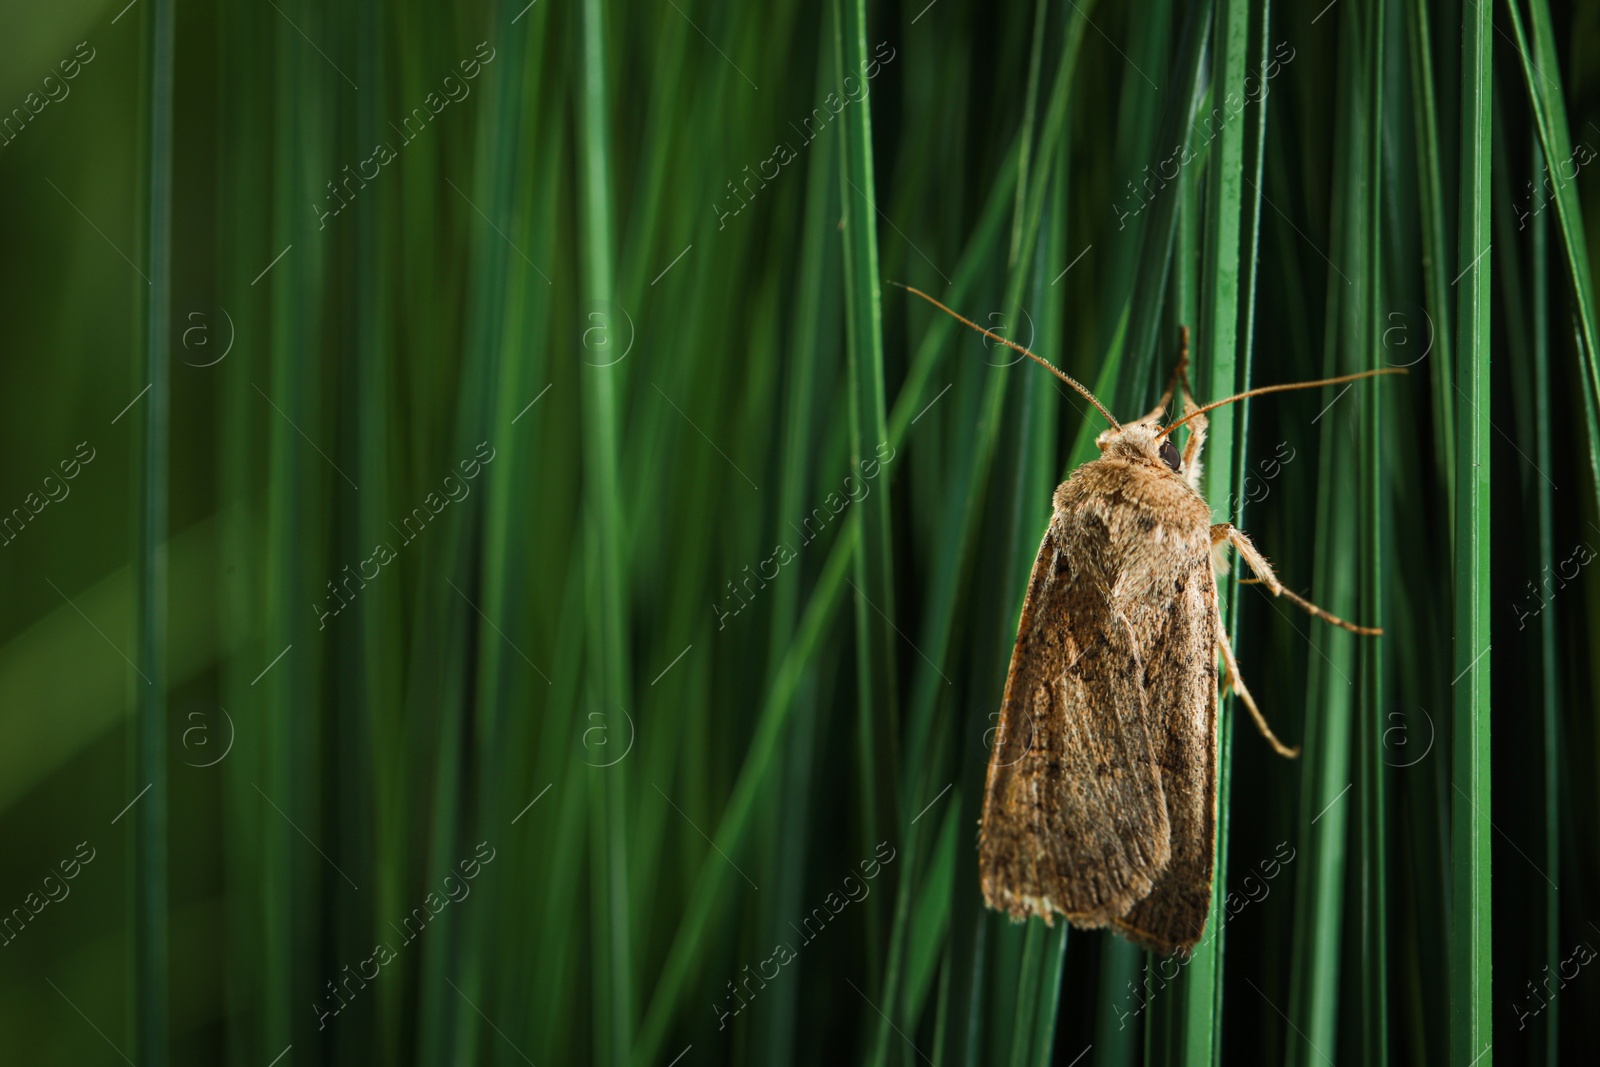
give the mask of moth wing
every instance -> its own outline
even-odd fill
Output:
[[[988,772],[980,841],[980,877],[987,904],[1019,918],[1062,912],[1078,926],[1105,926],[1147,894],[1170,858],[1167,809],[1150,731],[1139,646],[1125,616],[1117,611],[1104,578],[1083,561],[1104,557],[1104,546],[1088,542],[1106,534],[1099,524],[1074,525],[1071,543],[1063,544],[1053,521],[1034,564],[1005,689],[999,727]]]
[[[1167,817],[1170,828],[1171,857],[1149,894],[1113,923],[1124,936],[1153,952],[1187,955],[1204,932],[1212,894],[1217,794],[1217,754],[1216,586],[1208,554],[1191,562],[1190,575],[1172,600],[1149,618],[1142,649],[1153,675],[1174,683],[1149,694],[1154,726],[1153,741],[1162,772]]]

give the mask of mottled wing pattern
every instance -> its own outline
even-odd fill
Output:
[[[1215,668],[1216,587],[1208,552],[1202,551],[1175,580],[1171,598],[1164,610],[1150,615],[1143,648],[1146,667],[1147,706],[1152,714],[1152,733],[1163,786],[1170,829],[1171,859],[1149,894],[1114,924],[1124,935],[1144,947],[1164,954],[1189,952],[1204,931],[1212,890],[1217,792],[1216,741],[1217,674]],[[1149,684],[1153,677],[1177,682],[1160,688]]]
[[[1033,570],[1007,683],[985,799],[979,871],[987,903],[1018,918],[1062,912],[1078,927],[1113,925],[1135,942],[1160,952],[1187,952],[1204,930],[1212,882],[1216,792],[1215,582],[1210,563],[1209,508],[1191,491],[1107,457],[1080,468],[1057,492],[1053,518]]]
[[[1006,685],[999,728],[988,773],[980,845],[980,876],[987,903],[1018,918],[1062,912],[1079,926],[1104,926],[1148,893],[1169,857],[1167,814],[1143,695],[1144,671],[1134,633],[1115,607],[1104,574],[1091,562],[1105,557],[1109,532],[1103,524],[1051,522],[1035,562]]]

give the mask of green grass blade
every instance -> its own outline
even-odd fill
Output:
[[[271,202],[270,139],[255,135],[258,128],[270,128],[272,48],[254,47],[261,29],[251,11],[231,7],[220,14],[219,48],[233,60],[220,71],[219,107],[240,119],[218,145],[219,180],[242,195],[219,215],[217,242],[219,263],[228,263],[218,285],[232,309],[238,329],[248,336],[265,336],[268,310],[265,300],[239,300],[260,268],[249,269],[247,259],[265,263],[274,255],[268,217],[259,205]],[[223,776],[222,817],[228,829],[224,865],[228,902],[225,950],[238,969],[227,981],[227,1011],[238,1023],[232,1030],[227,1048],[229,1065],[253,1063],[266,1043],[267,949],[260,931],[266,906],[262,898],[267,861],[261,816],[264,807],[253,786],[266,747],[240,741],[239,751],[216,768]],[[239,373],[223,386],[218,495],[224,532],[222,552],[229,558],[263,560],[266,554],[260,540],[260,459],[269,430],[263,415],[271,415],[250,383],[262,380],[266,359],[261,349],[237,353]],[[219,703],[224,709],[246,707],[260,668],[250,669],[245,661],[258,658],[263,665],[279,650],[262,654],[267,641],[260,631],[265,585],[259,570],[217,582],[220,641],[234,653],[223,658]]]
[[[1023,240],[1022,229],[1035,133],[1034,129],[1044,45],[1047,8],[1044,0],[1036,0],[1034,21],[1022,118],[1020,151],[1009,258],[1010,265],[1014,266]]]
[[[1299,832],[1294,846],[1306,855],[1297,888],[1295,941],[1309,947],[1292,962],[1291,998],[1285,1013],[1296,1025],[1287,1037],[1290,1063],[1309,1064],[1338,1053],[1340,1015],[1348,1003],[1342,987],[1342,947],[1348,920],[1361,918],[1344,910],[1354,782],[1360,755],[1353,750],[1359,722],[1366,711],[1366,694],[1356,686],[1368,650],[1356,647],[1364,639],[1316,621],[1291,619],[1275,604],[1275,612],[1305,636],[1309,680]],[[1356,283],[1378,268],[1371,209],[1376,200],[1370,182],[1376,163],[1376,139],[1368,128],[1368,107],[1373,83],[1368,50],[1371,25],[1360,6],[1340,10],[1340,43],[1333,157],[1334,176],[1322,371],[1328,375],[1364,369],[1373,313],[1368,290]],[[1331,417],[1319,420],[1315,576],[1310,599],[1345,618],[1359,616],[1362,584],[1348,563],[1334,561],[1358,551],[1371,518],[1365,468],[1348,462],[1378,430],[1369,423]]]
[[[1510,396],[1516,448],[1522,452],[1517,488],[1520,509],[1534,517],[1519,556],[1539,565],[1539,574],[1557,588],[1560,561],[1554,551],[1550,444],[1548,284],[1548,199],[1536,196],[1520,213],[1512,190],[1520,168],[1511,163],[1512,147],[1505,136],[1497,136],[1494,144],[1495,242],[1499,257],[1495,280],[1505,311],[1504,330],[1515,351],[1527,354],[1520,373],[1510,374]],[[1538,642],[1538,654],[1521,669],[1543,704],[1543,730],[1513,735],[1520,751],[1513,753],[1502,738],[1503,760],[1536,758],[1542,769],[1543,789],[1514,792],[1497,812],[1494,827],[1523,839],[1522,827],[1537,828],[1537,842],[1525,850],[1543,877],[1533,886],[1510,885],[1501,906],[1518,914],[1527,933],[1512,952],[1501,952],[1501,969],[1538,975],[1546,964],[1559,973],[1559,899],[1553,879],[1558,878],[1560,825],[1559,792],[1560,771],[1555,751],[1561,726],[1552,699],[1558,682],[1555,672],[1555,610],[1540,610],[1532,628],[1521,597],[1512,606],[1518,617],[1516,639]],[[1553,1061],[1559,1048],[1560,1003],[1548,1000],[1531,1027],[1521,1000],[1515,1033],[1498,1037],[1504,1056],[1530,1062]],[[1544,168],[1537,135],[1528,139],[1530,171],[1540,180]],[[1494,99],[1496,131],[1508,128],[1504,94]],[[1523,262],[1524,251],[1533,252],[1531,265]]]
[[[622,499],[619,489],[619,381],[624,364],[617,367],[585,367],[581,383],[584,424],[585,509],[590,549],[587,564],[591,593],[587,622],[587,661],[591,670],[588,697],[610,710],[612,703],[626,710],[632,703],[628,688],[630,656],[624,614],[625,564],[622,555]],[[635,1013],[628,907],[628,768],[619,765],[612,774],[590,777],[592,814],[590,843],[592,879],[591,918],[595,944],[593,978],[599,1058],[604,1062],[622,1063],[634,1045]],[[583,234],[583,292],[591,307],[610,308],[614,278],[608,48],[604,5],[598,0],[584,0],[581,23],[582,67],[580,145]]]
[[[960,797],[956,796],[940,826],[937,838],[933,842],[922,885],[907,922],[905,973],[900,1011],[905,1024],[915,1025],[948,945],[948,932],[950,925],[958,843],[957,824]]]
[[[848,514],[811,591],[793,640],[775,671],[723,815],[711,837],[723,852],[732,852],[748,827],[749,808],[775,757],[778,740],[784,735],[796,690],[838,604],[859,535],[856,515]],[[644,1065],[656,1053],[699,950],[701,938],[730,873],[718,856],[705,860],[695,879],[682,920],[673,937],[635,1045],[633,1062]],[[898,451],[917,413],[931,399],[926,388],[951,333],[950,319],[936,318],[913,361],[889,421],[890,445]],[[982,221],[954,274],[956,293],[975,280],[987,250],[999,239],[1014,155],[1002,168]],[[918,643],[931,658],[940,655],[933,646],[919,638]]]
[[[150,392],[139,424],[143,429],[136,537],[138,593],[137,649],[138,677],[132,681],[136,707],[132,794],[147,793],[131,814],[134,849],[132,892],[134,936],[134,1010],[136,1055],[145,1062],[164,1063],[169,1054],[169,992],[167,703],[168,513],[172,272],[173,108],[175,16],[171,0],[153,0],[143,22],[148,123],[147,203],[144,380]]]
[[[813,470],[811,444],[817,401],[824,395],[833,359],[820,340],[838,330],[842,299],[841,262],[832,254],[841,193],[835,161],[836,136],[825,130],[811,145],[806,177],[803,240],[795,289],[793,328],[785,358],[787,400],[778,492],[780,515],[804,514]],[[801,686],[783,785],[768,795],[782,804],[771,820],[775,825],[771,880],[779,889],[761,902],[765,929],[784,929],[786,923],[802,921],[802,873],[806,868],[812,809],[801,800],[809,794],[817,718],[813,686]],[[796,1055],[800,994],[796,984],[784,983],[770,989],[768,1011],[754,1018],[754,1045],[762,1062],[780,1065],[793,1062]],[[777,673],[800,619],[799,583],[778,583],[773,590],[774,601],[768,659],[769,677]],[[832,83],[832,52],[819,53],[816,80],[818,97],[824,97]]]
[[[1579,354],[1585,406],[1589,424],[1588,449],[1596,492],[1600,492],[1600,343],[1600,323],[1597,319],[1585,232],[1575,181],[1559,180],[1554,183],[1556,211],[1577,307],[1578,327],[1582,341]],[[1507,3],[1514,37],[1545,158],[1550,161],[1574,160],[1563,91],[1550,72],[1559,71],[1548,5],[1542,0],[1530,0],[1531,50],[1517,5]]]
[[[1490,579],[1490,322],[1489,255],[1491,108],[1494,31],[1488,4],[1465,8],[1462,23],[1460,210],[1456,266],[1463,274],[1457,284],[1459,357],[1457,372],[1459,450],[1455,523],[1455,668],[1451,814],[1453,927],[1451,969],[1451,1060],[1488,1064],[1492,1056],[1490,884],[1491,858],[1490,738],[1490,636],[1488,595]]]
[[[1178,195],[1163,191],[1154,201],[1149,219],[1143,222],[1134,284],[1119,306],[1107,349],[1092,383],[1085,383],[1112,412],[1132,411],[1149,399],[1161,318],[1178,219]],[[1183,146],[1193,151],[1199,136],[1191,124],[1206,70],[1204,65],[1210,33],[1212,4],[1205,2],[1187,8],[1171,77],[1179,88],[1165,96],[1157,144]],[[1069,470],[1099,455],[1092,441],[1102,428],[1096,420],[1085,420],[1073,439],[1067,465]]]
[[[860,540],[853,568],[858,699],[857,730],[861,844],[864,850],[884,839],[880,830],[895,823],[893,783],[898,780],[895,739],[899,728],[896,664],[899,649],[895,618],[888,482],[860,503]],[[870,94],[842,114],[839,158],[844,225],[844,280],[850,411],[850,466],[857,467],[888,439],[883,362],[881,283],[878,260],[875,180]],[[836,92],[846,94],[845,77],[862,78],[870,63],[864,0],[835,0]],[[888,1015],[881,1014],[869,1061],[881,1063],[891,1034]],[[866,926],[869,941],[878,941],[880,904],[868,903]],[[874,963],[868,993],[893,1004],[897,996],[894,988],[877,989],[880,979]]]
[[[1262,214],[1262,189],[1270,91],[1258,81],[1271,69],[1270,0],[1262,0],[1258,30],[1259,52],[1254,74],[1258,93],[1247,130],[1245,169],[1251,170],[1248,219],[1241,269],[1244,275],[1243,330],[1236,387],[1240,392],[1251,388],[1256,324],[1256,303],[1259,281],[1259,248]],[[1219,707],[1218,806],[1216,861],[1212,914],[1219,917],[1210,945],[1217,961],[1214,1018],[1222,1018],[1225,989],[1221,976],[1225,965],[1226,931],[1221,918],[1226,892],[1230,834],[1234,722],[1239,706],[1236,700]],[[1223,516],[1241,527],[1244,520],[1250,403],[1246,401],[1241,403],[1237,416],[1234,482],[1242,491],[1235,491],[1233,514]],[[1240,570],[1233,570],[1226,596],[1231,641],[1238,647],[1241,614],[1238,609]],[[1213,1060],[1222,1061],[1223,1028],[1213,1023]]]
[[[1541,617],[1539,667],[1543,720],[1543,832],[1541,867],[1550,882],[1545,886],[1543,956],[1558,973],[1563,953],[1559,943],[1561,901],[1558,887],[1561,876],[1561,764],[1559,749],[1562,697],[1557,660],[1559,646],[1556,613],[1544,612]],[[1530,287],[1533,340],[1535,459],[1541,470],[1553,468],[1551,421],[1553,414],[1550,380],[1551,349],[1549,323],[1548,217],[1541,212],[1533,221],[1530,237],[1531,257]],[[1533,483],[1537,498],[1537,538],[1541,574],[1557,565],[1554,543],[1553,488],[1542,477]],[[1543,1030],[1544,1060],[1547,1067],[1558,1067],[1560,1047],[1560,1005],[1551,1002]],[[1541,175],[1545,157],[1536,144],[1531,153],[1529,173]]]
[[[476,748],[465,756],[479,781],[462,785],[462,803],[470,821],[468,836],[452,833],[441,860],[446,870],[479,841],[492,840],[516,813],[513,785],[519,781],[507,754],[526,750],[509,742],[521,732],[510,718],[515,709],[549,697],[536,689],[553,684],[530,667],[502,635],[525,633],[515,591],[526,588],[526,561],[514,530],[532,526],[516,482],[528,483],[528,449],[513,422],[545,371],[541,352],[528,359],[514,341],[526,305],[547,301],[549,285],[491,226],[476,226],[470,259],[474,293],[464,330],[469,359],[480,368],[480,397],[468,409],[457,445],[469,454],[482,441],[490,442],[495,458],[485,472],[474,505],[482,515],[481,572],[457,566],[454,582],[470,596],[472,612],[462,616],[467,634],[476,631],[475,669],[462,680],[479,698],[480,713],[474,725]],[[476,181],[461,175],[454,183],[470,190],[471,208],[507,222],[519,218],[517,173],[525,51],[530,35],[537,46],[542,38],[531,25],[529,35],[517,34],[499,47],[495,61],[506,64],[481,79],[477,119]],[[452,1028],[429,1057],[467,1063],[482,1060],[484,1046],[498,1042],[496,1032],[474,1011],[461,1011],[463,1000],[481,1003],[501,986],[493,974],[495,959],[484,947],[491,942],[502,883],[488,882],[476,889],[482,906],[456,917],[461,944],[451,979],[458,989],[440,991],[455,1010]]]
[[[1011,1067],[1025,1067],[1033,1059],[1031,1044],[1036,1016],[1039,1008],[1040,964],[1045,952],[1046,928],[1042,922],[1029,922],[1023,929],[1023,944],[1020,962],[1016,966],[1017,983],[1014,998],[1014,1014],[1008,1029],[996,1027],[996,1033],[1009,1037]]]
[[[1446,229],[1437,96],[1427,0],[1405,0],[1411,63],[1410,86],[1418,149],[1418,182],[1427,314],[1434,340],[1429,370],[1435,438],[1434,458],[1448,500],[1454,501],[1455,411],[1451,309],[1448,280],[1448,234]],[[1451,538],[1454,534],[1454,524],[1445,524]]]
[[[1381,1067],[1389,1062],[1389,1021],[1386,835],[1388,810],[1382,742],[1387,686],[1382,639],[1368,640],[1359,647],[1362,697],[1357,729],[1357,846],[1360,851],[1360,910],[1359,915],[1362,1055],[1364,1062]],[[1371,0],[1365,11],[1366,65],[1363,75],[1366,95],[1366,175],[1363,219],[1368,259],[1363,278],[1363,309],[1367,319],[1366,369],[1381,367],[1382,339],[1388,323],[1383,308],[1388,291],[1383,267],[1384,137],[1387,14],[1384,0]],[[1388,455],[1382,436],[1387,410],[1400,406],[1392,390],[1382,390],[1383,383],[1371,383],[1362,392],[1363,521],[1357,546],[1363,574],[1359,599],[1367,625],[1384,625],[1385,590],[1392,584],[1385,557],[1386,499],[1389,489],[1383,476]]]
[[[1194,380],[1204,399],[1233,394],[1238,381],[1239,282],[1243,267],[1240,254],[1246,124],[1235,112],[1248,106],[1246,81],[1251,5],[1248,0],[1216,0],[1212,33],[1211,109],[1202,127],[1210,133],[1206,178],[1205,229],[1195,349],[1196,360]],[[1223,826],[1229,767],[1220,760],[1217,767],[1218,813],[1209,936],[1197,949],[1184,970],[1180,988],[1184,1063],[1210,1063],[1220,1034],[1218,1013],[1221,979],[1221,957],[1217,939],[1227,883],[1226,836]],[[1227,520],[1234,464],[1236,408],[1224,406],[1211,414],[1206,460],[1206,494],[1214,516]],[[1228,712],[1228,702],[1218,701],[1218,717]],[[1218,596],[1227,598],[1228,590],[1219,587]]]
[[[1069,924],[1063,922],[1046,931],[1041,963],[1043,973],[1038,989],[1039,1003],[1035,1016],[1034,1032],[1031,1036],[1034,1067],[1048,1067],[1054,1060],[1054,1049],[1061,996],[1061,982],[1066,965]]]

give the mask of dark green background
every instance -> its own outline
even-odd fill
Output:
[[[1565,562],[1595,547],[1600,364],[1591,270],[1599,12],[1548,0],[977,4],[517,2],[495,5],[111,2],[0,10],[0,109],[21,109],[0,150],[0,513],[17,517],[0,550],[0,909],[23,909],[0,946],[0,1063],[702,1064],[1573,1063],[1594,1057],[1600,973],[1584,966],[1552,996],[1532,987],[1598,944],[1592,568]],[[1298,761],[1280,760],[1225,700],[1216,937],[1180,973],[1103,934],[1014,925],[982,909],[974,851],[985,762],[1022,595],[1055,482],[1092,454],[1099,416],[1046,373],[885,283],[910,283],[1059,363],[1126,419],[1153,404],[1186,323],[1202,400],[1254,386],[1406,364],[1410,376],[1258,400],[1214,413],[1205,488],[1216,515],[1248,530],[1290,587],[1386,636],[1355,638],[1231,578],[1222,584],[1245,678]],[[395,956],[333,1016],[329,989],[385,943]],[[734,1016],[729,996],[782,942],[797,952]],[[478,848],[489,855],[459,903],[430,899]],[[43,907],[44,878],[80,850],[95,857]],[[400,924],[432,900],[438,913],[407,943]],[[94,59],[58,79],[81,41]]]

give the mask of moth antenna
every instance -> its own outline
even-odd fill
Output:
[[[889,281],[894,285],[923,299],[974,330],[1032,359],[1047,369],[1086,398],[1107,420],[1114,430],[1120,431],[1122,426],[1087,388],[1046,360],[1023,347],[978,325],[953,310],[925,292],[898,282]]]
[[[1194,418],[1222,406],[1241,400],[1265,394],[1337,384],[1388,374],[1408,374],[1405,368],[1383,368],[1315,381],[1274,385],[1257,388],[1215,401],[1187,414],[1181,419],[1161,430],[1156,436],[1156,441],[1168,435]]]

